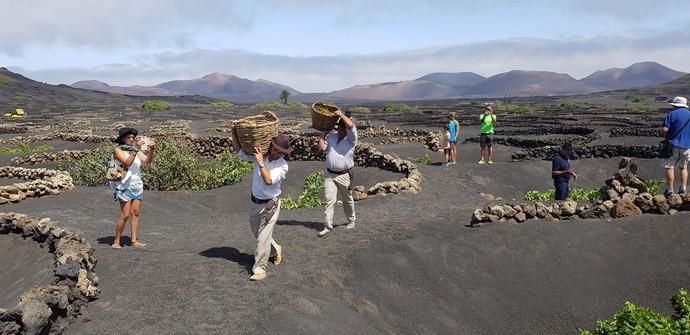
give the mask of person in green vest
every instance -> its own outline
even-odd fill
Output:
[[[492,159],[493,149],[492,151],[492,146],[494,130],[494,124],[496,121],[496,117],[493,113],[493,110],[491,106],[486,106],[484,113],[480,117],[481,124],[480,127],[480,160],[477,164],[485,164],[484,156],[485,150],[488,146],[488,159],[485,163],[493,164]]]

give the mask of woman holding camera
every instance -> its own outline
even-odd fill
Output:
[[[153,158],[155,143],[153,140],[147,139],[136,140],[138,132],[135,128],[121,128],[116,141],[117,145],[113,153],[111,166],[122,166],[125,170],[121,180],[110,181],[110,184],[113,194],[115,200],[119,201],[120,207],[120,214],[116,225],[115,238],[112,245],[112,249],[121,249],[121,237],[128,219],[130,219],[131,235],[131,245],[134,247],[143,247],[146,245],[137,239],[138,228],[141,206],[141,202],[143,198],[143,189],[144,185],[141,176],[141,166],[150,164]]]

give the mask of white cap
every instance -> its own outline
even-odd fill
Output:
[[[687,101],[687,99],[683,97],[676,97],[669,103],[672,105],[676,107],[681,107],[688,108]]]

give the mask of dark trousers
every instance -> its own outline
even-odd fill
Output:
[[[560,181],[554,180],[555,194],[555,200],[566,200],[569,194],[569,182],[567,181]]]

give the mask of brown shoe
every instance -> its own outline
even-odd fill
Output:
[[[273,262],[275,266],[279,265],[282,261],[282,247],[280,247],[276,250],[276,254],[274,257]]]

